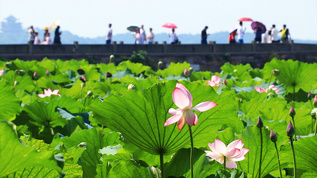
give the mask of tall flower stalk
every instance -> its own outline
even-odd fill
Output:
[[[190,138],[191,142],[190,157],[190,163],[191,177],[193,178],[193,148],[194,150],[193,142],[193,138],[192,134],[191,125],[188,125],[189,127]]]
[[[189,126],[190,138],[191,142],[190,161],[191,177],[193,177],[193,158],[192,160],[193,154],[193,138],[192,134],[191,125],[196,125],[198,122],[198,116],[192,110],[202,112],[206,111],[216,106],[217,106],[217,104],[213,102],[209,101],[200,103],[193,107],[193,99],[191,94],[183,84],[177,83],[172,95],[173,99],[173,101],[178,108],[179,109],[170,108],[169,110],[169,114],[173,115],[173,116],[166,120],[165,124],[164,125],[165,127],[172,124],[177,122],[178,129],[181,130],[186,122]]]
[[[260,151],[259,166],[259,178],[261,177],[261,170],[262,158],[263,142],[263,138],[262,131],[263,123],[260,117],[259,116],[257,123],[257,127],[259,128],[260,132]]]
[[[294,178],[296,178],[296,165],[295,152],[293,142],[293,138],[292,138],[295,133],[295,129],[292,124],[290,121],[287,127],[287,135],[289,138],[291,146],[293,156],[294,172]]]
[[[277,136],[272,129],[270,133],[270,138],[271,140],[274,144],[276,152],[278,162],[279,172],[280,174],[280,178],[282,178],[282,174],[280,162],[278,150],[276,142],[277,140]]]
[[[290,117],[291,115],[293,126],[294,124],[294,128],[297,128],[295,126],[295,122],[294,117],[296,113],[293,107],[294,106],[291,106],[289,112]],[[294,137],[295,141],[297,140],[295,131],[294,133],[295,139]]]

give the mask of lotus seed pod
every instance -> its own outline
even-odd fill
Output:
[[[258,117],[257,126],[258,128],[262,128],[263,126],[263,122],[260,117]]]
[[[292,124],[291,121],[290,121],[287,127],[287,136],[292,137],[295,133],[295,129]]]
[[[272,142],[276,142],[277,140],[277,136],[273,130],[271,130],[270,134],[270,138]]]
[[[289,115],[292,117],[294,117],[296,113],[293,107],[294,106],[291,106],[289,111]]]
[[[314,108],[311,112],[311,117],[314,119],[316,119],[317,112],[317,108]]]
[[[274,76],[278,76],[280,73],[281,72],[277,69],[274,69],[272,72]]]
[[[112,74],[108,72],[106,74],[106,78],[111,78],[112,76]]]

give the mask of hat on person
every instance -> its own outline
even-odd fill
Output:
[[[44,27],[44,30],[48,30],[48,27]]]

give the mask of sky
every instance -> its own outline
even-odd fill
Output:
[[[171,22],[177,25],[176,34],[199,34],[205,26],[209,27],[206,33],[213,33],[225,31],[229,31],[238,24],[238,19],[242,17],[248,17],[265,24],[268,30],[274,23],[279,30],[285,23],[289,29],[292,38],[306,40],[317,40],[317,0],[268,0],[264,1],[246,0],[194,0],[190,1],[186,0],[85,0],[55,0],[51,1],[43,0],[0,0],[0,21],[4,21],[8,16],[12,15],[18,19],[22,24],[24,29],[31,25],[42,28],[49,25],[56,20],[60,20],[61,31],[66,30],[83,37],[93,37],[106,36],[108,29],[108,24],[112,23],[113,34],[127,33],[127,27],[131,25],[144,25],[146,32],[151,27],[154,33],[168,33],[172,30],[162,27],[165,22]],[[243,22],[247,32],[252,32],[250,22]]]

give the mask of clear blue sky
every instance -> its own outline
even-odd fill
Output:
[[[171,30],[161,27],[164,22],[173,22],[179,27],[175,30],[177,34],[186,33],[195,34],[200,33],[204,26],[209,25],[208,33],[213,33],[223,31],[228,31],[237,25],[239,17],[249,17],[254,20],[263,22],[269,29],[272,24],[276,24],[277,28],[281,29],[283,24],[287,25],[293,38],[317,40],[317,0],[267,0],[263,1],[245,0],[194,0],[190,1],[186,0],[85,0],[54,0],[50,1],[42,0],[0,0],[0,22],[10,15],[15,16],[22,24],[24,28],[31,25],[42,28],[49,25],[55,20],[61,20],[61,30],[67,30],[80,36],[89,37],[105,36],[108,29],[108,23],[113,23],[113,34],[126,33],[126,27],[130,25],[139,25],[144,24],[146,31],[149,27],[153,28],[154,33],[169,32]],[[251,32],[250,21],[244,24],[248,32]]]

